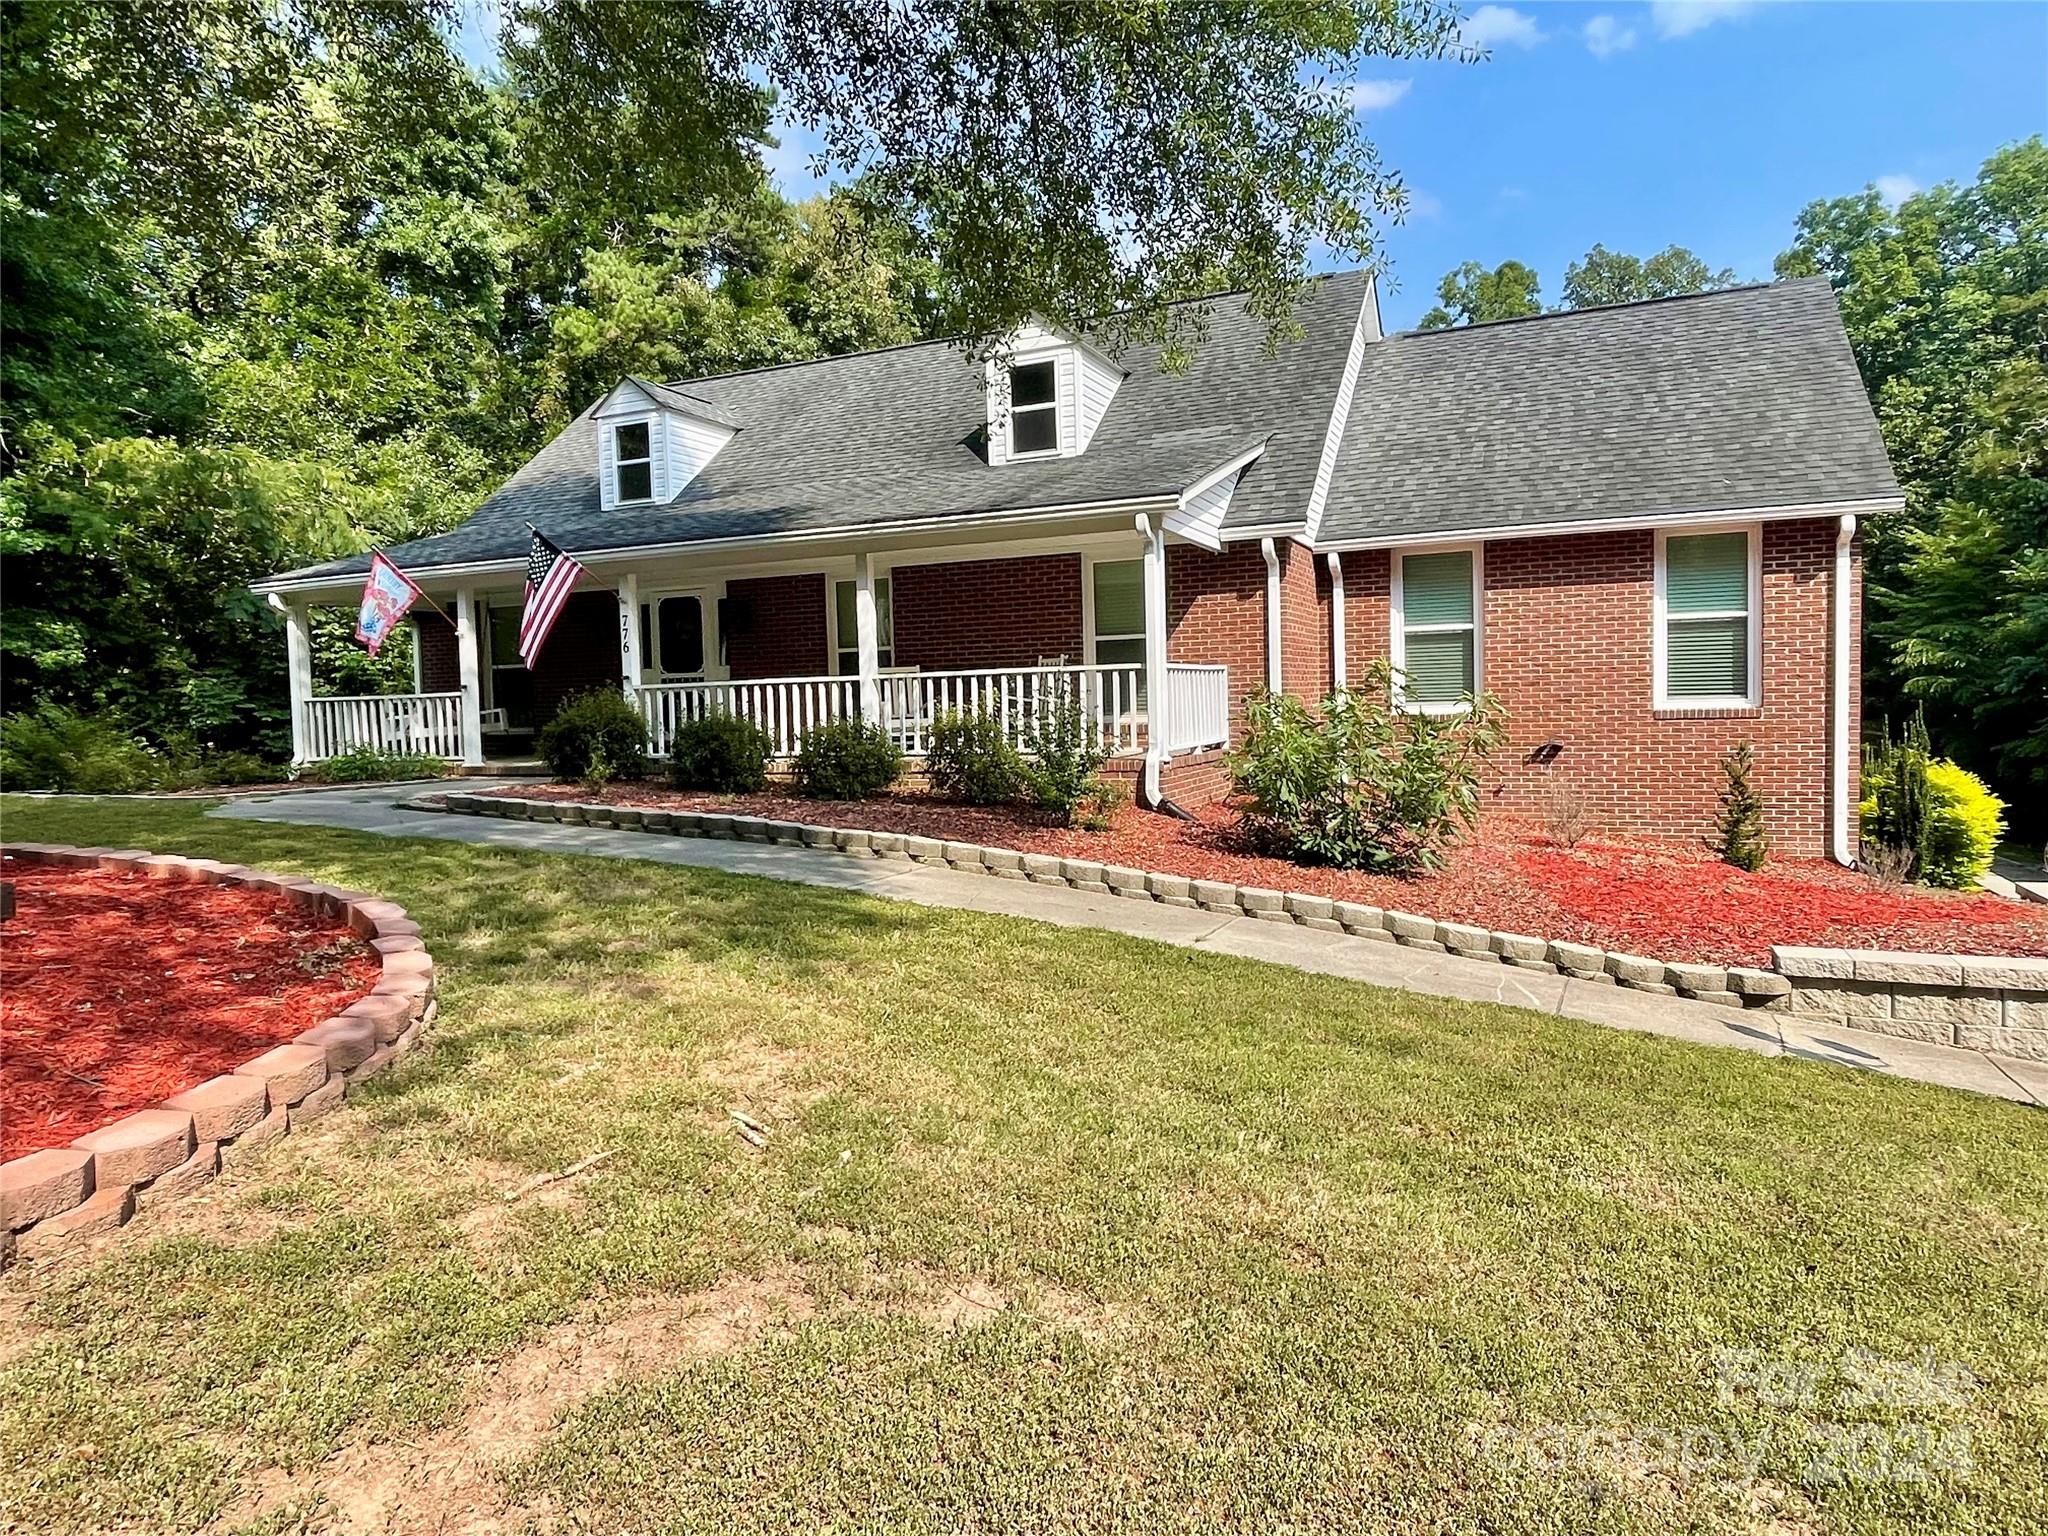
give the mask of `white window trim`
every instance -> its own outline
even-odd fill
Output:
[[[687,597],[697,599],[699,603],[700,652],[701,664],[695,673],[675,673],[677,677],[713,680],[715,611],[716,600],[709,587],[672,587],[648,590],[643,596],[640,605],[644,611],[648,643],[642,659],[643,677],[658,685],[669,674],[662,665],[659,608],[664,600]]]
[[[1099,555],[1088,554],[1083,559],[1083,607],[1084,653],[1081,662],[1091,667],[1106,664],[1096,661],[1098,641],[1143,641],[1146,637],[1142,628],[1136,633],[1098,633],[1096,625],[1095,568],[1099,565],[1132,563],[1141,566],[1141,593],[1143,556]],[[1106,665],[1132,665],[1127,662]]]
[[[1426,715],[1453,715],[1467,712],[1471,706],[1463,701],[1408,701],[1404,695],[1405,643],[1403,561],[1406,556],[1469,552],[1472,561],[1473,619],[1469,625],[1460,624],[1416,626],[1418,633],[1461,632],[1469,628],[1473,637],[1473,696],[1483,693],[1485,685],[1484,608],[1484,544],[1480,542],[1405,545],[1390,552],[1390,659],[1394,668],[1393,701],[1397,710]]]
[[[858,638],[849,644],[842,644],[838,628],[838,606],[837,591],[840,585],[858,586],[858,577],[828,576],[828,601],[830,609],[828,673],[835,677],[858,677]],[[893,635],[894,629],[894,586],[891,570],[878,567],[873,570],[873,581],[877,602],[877,624],[878,654],[886,649],[891,661],[879,667],[882,672],[895,672]],[[885,583],[889,591],[890,632],[887,645],[880,644],[880,592]],[[843,658],[850,653],[855,657],[855,670],[850,672],[839,671]]]
[[[654,503],[659,499],[654,467],[656,440],[660,423],[654,415],[646,415],[608,421],[607,428],[611,434],[611,486],[613,505],[618,506],[635,506]],[[646,458],[623,459],[619,452],[619,433],[621,429],[643,424],[648,430],[648,453]],[[644,463],[648,466],[649,494],[645,497],[628,498],[621,493],[620,470],[627,465]]]
[[[1010,462],[1025,462],[1062,456],[1067,452],[1062,426],[1064,418],[1061,352],[1057,350],[1018,356],[1010,359],[1005,368],[1003,383],[1005,409],[1006,459]],[[1045,364],[1052,368],[1053,392],[1050,402],[1021,408],[1032,413],[1047,411],[1051,413],[1055,430],[1053,446],[1048,449],[1021,451],[1017,448],[1014,428],[1019,409],[1014,400],[1012,377],[1016,368]]]
[[[1761,708],[1762,594],[1761,567],[1762,523],[1750,521],[1655,530],[1653,620],[1653,710],[1661,711],[1752,709]],[[1748,608],[1746,616],[1731,612],[1690,614],[1686,618],[1699,619],[1747,617],[1748,690],[1742,695],[1671,697],[1668,687],[1667,541],[1672,537],[1685,538],[1735,532],[1744,533],[1747,542]]]

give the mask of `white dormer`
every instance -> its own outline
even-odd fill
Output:
[[[987,366],[985,379],[988,407],[988,459],[992,465],[1078,455],[1085,451],[1125,375],[1121,368],[1086,342],[1035,323],[1022,328]]]
[[[639,505],[661,505],[673,501],[737,433],[737,423],[721,407],[677,389],[630,376],[613,389],[594,411],[601,506],[606,510]]]

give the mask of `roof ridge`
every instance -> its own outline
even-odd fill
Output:
[[[691,384],[721,381],[760,375],[842,360],[880,356],[927,347],[949,346],[968,339],[968,333],[953,333],[948,335],[832,354],[660,381],[667,388],[682,390]],[[1169,301],[1168,309],[1207,303],[1251,293],[1249,285]],[[1310,274],[1309,283],[1313,285],[1336,279],[1371,275],[1368,268],[1356,267],[1335,272]],[[1083,330],[1134,312],[1138,305],[1085,318],[1080,324]]]
[[[1806,286],[1827,281],[1817,275],[1762,280],[1701,291],[1569,309],[1555,309],[1533,314],[1431,329],[1411,328],[1393,333],[1388,339],[1433,338],[1545,321],[1567,320],[1576,317],[1714,299],[1727,295]]]

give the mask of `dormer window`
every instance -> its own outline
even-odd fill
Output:
[[[653,475],[651,425],[647,420],[617,424],[614,428],[615,499],[619,502],[644,501],[653,498]]]
[[[1059,447],[1057,370],[1055,361],[1049,360],[1018,364],[1010,367],[1010,457],[1057,452]]]

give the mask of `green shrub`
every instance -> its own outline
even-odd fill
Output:
[[[1359,687],[1330,693],[1315,712],[1293,697],[1260,692],[1247,701],[1245,742],[1230,760],[1244,831],[1256,845],[1298,861],[1403,874],[1442,868],[1446,844],[1477,818],[1481,770],[1504,738],[1505,713],[1497,699],[1483,694],[1460,713],[1440,715],[1402,711],[1393,706],[1391,666],[1378,660]]]
[[[833,722],[806,732],[793,768],[801,793],[818,799],[861,800],[881,792],[900,776],[904,756],[888,733],[879,724],[852,719]]]
[[[301,781],[316,783],[354,783],[439,777],[451,771],[447,760],[425,754],[384,752],[366,746],[354,748],[320,761],[304,765],[297,776]]]
[[[537,735],[536,750],[559,782],[579,782],[596,788],[616,778],[637,779],[647,777],[646,722],[638,709],[617,690],[601,688],[570,699]]]
[[[1001,721],[991,714],[950,711],[937,716],[930,729],[925,768],[930,785],[940,796],[978,806],[1008,805],[1018,798],[1024,779],[1021,754],[1007,741]]]
[[[200,784],[229,786],[277,782],[286,776],[284,767],[254,753],[235,751],[221,751],[203,755],[195,770]]]
[[[163,766],[145,746],[108,721],[47,702],[32,713],[17,714],[0,721],[0,785],[13,790],[40,790],[88,794],[130,793],[155,787]]]
[[[1098,779],[1075,807],[1070,824],[1077,829],[1092,832],[1103,832],[1112,829],[1119,812],[1129,800],[1129,795],[1121,786]]]
[[[682,725],[675,733],[671,748],[671,777],[675,787],[726,793],[759,792],[767,786],[766,766],[773,744],[765,731],[736,715],[714,714]]]
[[[1078,807],[1100,788],[1099,771],[1105,759],[1099,732],[1078,698],[1065,693],[1054,705],[1039,712],[1027,729],[1029,755],[1021,766],[1022,793],[1040,815],[1058,826],[1074,826]]]
[[[1927,773],[1932,753],[1922,712],[1915,712],[1899,742],[1892,739],[1888,721],[1877,744],[1864,750],[1863,777],[1868,814],[1860,818],[1862,836],[1884,852],[1880,861],[1889,867],[1904,870],[1909,878],[1917,878],[1928,853],[1930,805]]]
[[[1741,741],[1720,761],[1729,786],[1720,796],[1719,853],[1724,862],[1750,873],[1762,868],[1766,860],[1768,847],[1763,824],[1763,799],[1751,781],[1755,766],[1753,749],[1747,741]]]
[[[1863,837],[1881,849],[1897,848],[1880,829],[1897,829],[1883,819],[1887,803],[1897,806],[1900,777],[1918,781],[1926,802],[1921,837],[1912,866],[1913,877],[1925,883],[1952,889],[1971,889],[1989,868],[2004,830],[2003,803],[1980,778],[1950,760],[1918,758],[1917,762],[1904,752],[1878,764],[1877,777],[1865,777],[1865,797],[1859,809]]]

